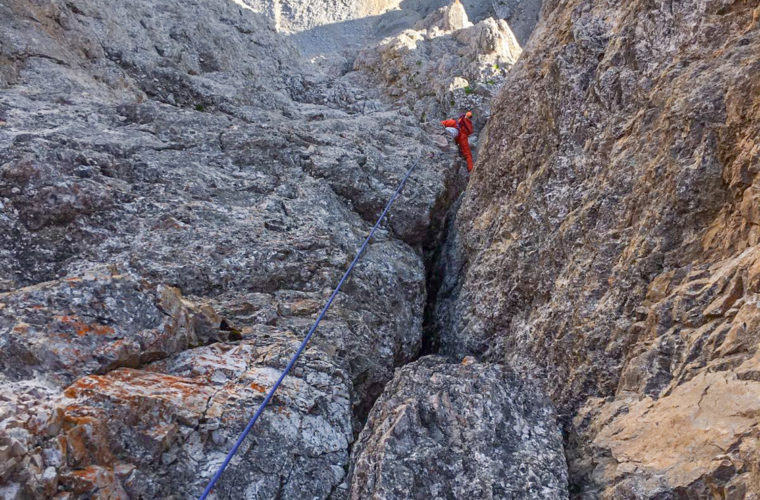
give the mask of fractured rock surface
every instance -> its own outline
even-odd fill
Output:
[[[373,408],[366,425],[353,447],[350,497],[356,500],[366,498],[402,499],[457,498],[567,499],[567,470],[560,431],[553,408],[533,385],[519,379],[515,374],[501,366],[475,363],[453,364],[441,357],[425,357],[398,370]]]
[[[3,497],[182,497],[197,496],[306,331],[409,165],[419,159],[418,169],[322,325],[318,336],[218,488],[220,498],[325,497],[345,480],[350,442],[396,367],[415,358],[420,348],[426,272],[419,250],[455,178],[449,160],[411,118],[397,113],[349,79],[329,76],[300,65],[296,48],[270,29],[266,20],[236,2],[199,1],[167,3],[158,11],[150,1],[114,5],[96,0],[44,3],[14,0],[0,4],[2,74],[0,81],[0,375],[4,389],[0,401],[0,486]]]
[[[474,25],[469,20],[461,4],[455,4],[451,7],[437,10],[408,30],[384,40],[376,46],[362,50],[354,62],[355,69],[370,75],[384,89],[388,97],[404,105],[423,122],[429,120],[437,123],[436,118],[467,110],[474,111],[476,128],[480,129],[485,125],[490,101],[504,80],[505,76],[521,54],[521,49],[506,21],[489,18]]]
[[[544,2],[542,22],[493,103],[488,135],[439,266],[447,272],[436,301],[442,351],[454,356],[475,355],[484,360],[507,362],[519,372],[541,379],[565,422],[573,493],[590,498],[667,498],[690,497],[754,498],[759,495],[757,446],[760,393],[756,376],[758,297],[754,277],[757,246],[756,173],[760,165],[760,90],[760,8],[756,2],[708,1],[660,2]]]
[[[392,37],[412,27],[438,9],[451,6],[454,0],[365,0],[350,2],[339,0],[238,0],[238,4],[263,15],[275,31],[289,34],[292,41],[308,56],[323,57],[328,54],[343,53],[350,61],[355,50],[374,43],[385,37]],[[458,19],[468,18],[476,23],[489,18],[505,20],[514,30],[520,44],[526,43],[538,20],[542,0],[461,0],[453,14]]]
[[[118,367],[136,366],[177,353],[190,347],[219,340],[219,327],[221,320],[211,307],[198,307],[182,298],[176,289],[164,286],[151,290],[127,275],[114,274],[107,269],[95,268],[80,278],[75,277],[28,287],[0,295],[0,358],[4,367],[3,375],[12,380],[47,379],[61,385],[69,384],[82,375],[105,372]]]
[[[442,484],[459,496],[565,498],[567,473],[554,411],[533,384],[497,365],[453,365],[429,357],[401,371],[374,410],[351,462],[352,444],[395,369],[419,357],[426,292],[422,248],[434,241],[457,183],[451,152],[443,154],[415,115],[391,107],[391,76],[372,74],[371,66],[330,65],[326,73],[299,58],[306,39],[296,35],[361,15],[375,16],[372,36],[393,35],[419,21],[410,36],[426,54],[424,79],[450,78],[436,87],[434,97],[421,94],[410,77],[411,54],[402,54],[388,67],[400,70],[401,103],[418,102],[431,114],[444,114],[453,87],[466,95],[454,105],[486,110],[491,93],[480,93],[474,81],[499,79],[519,55],[519,47],[504,20],[486,20],[470,26],[460,5],[439,11],[440,2],[270,2],[205,0],[113,3],[102,0],[8,0],[0,4],[0,331],[0,495],[5,498],[186,498],[198,495],[288,360],[408,166],[419,160],[419,167],[309,347],[216,488],[216,498],[325,498],[409,488],[404,468],[435,471],[418,494],[443,494]],[[392,412],[411,393],[408,434],[395,442],[378,443],[376,432],[397,427]],[[428,398],[432,392],[465,408],[465,420],[456,419],[451,408]],[[367,57],[394,53],[392,39]],[[590,426],[588,440],[605,438],[610,432]],[[463,8],[497,9],[493,2],[472,2]],[[395,456],[411,458],[388,466],[374,467]],[[476,89],[471,103],[461,80]],[[403,7],[401,14],[384,15],[393,7]]]

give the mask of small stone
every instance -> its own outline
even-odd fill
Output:
[[[56,471],[55,467],[51,466],[45,469],[42,475],[40,480],[43,490],[44,495],[49,498],[54,496],[57,490],[58,482],[58,475]]]

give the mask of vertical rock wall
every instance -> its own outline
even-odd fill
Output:
[[[758,326],[756,187],[760,161],[760,7],[757,1],[725,0],[598,2],[578,0],[546,3],[534,37],[494,103],[488,136],[440,266],[448,273],[436,305],[443,351],[455,356],[475,354],[486,360],[507,362],[525,376],[539,378],[558,407],[567,427],[572,481],[576,492],[608,498],[696,497],[751,498],[759,494],[760,383],[757,378]]]

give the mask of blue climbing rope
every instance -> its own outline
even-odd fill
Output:
[[[332,304],[342,286],[349,276],[394,202],[399,196],[411,174],[418,164],[419,160],[409,168],[395,192],[386,205],[383,211],[346,271],[310,329],[299,347],[274,385],[267,394],[265,398],[243,431],[204,491],[199,500],[205,500],[251,430],[287,374],[288,374],[306,347],[310,339]]]

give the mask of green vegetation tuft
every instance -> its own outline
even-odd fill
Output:
[[[464,91],[466,95],[469,95],[473,93],[474,91],[470,86],[466,86],[465,88],[464,86]]]

